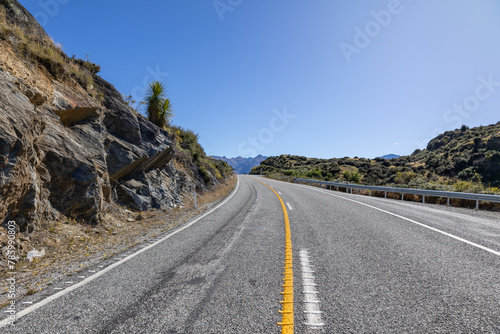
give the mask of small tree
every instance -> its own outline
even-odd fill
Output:
[[[168,123],[173,114],[170,101],[166,97],[166,90],[164,85],[157,81],[149,84],[149,89],[145,98],[147,107],[147,116],[150,121],[161,128],[165,127]]]
[[[160,114],[160,117],[161,127],[165,127],[173,116],[172,106],[170,101],[169,99],[165,99],[163,102],[162,107]]]

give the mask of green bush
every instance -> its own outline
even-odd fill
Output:
[[[343,175],[344,179],[349,182],[359,183],[360,181],[360,174],[357,172],[344,171],[342,175]]]
[[[211,181],[211,177],[208,171],[205,166],[199,166],[199,172],[203,179],[205,183],[205,184],[209,184]]]
[[[188,129],[183,128],[178,126],[172,126],[170,132],[176,133],[178,137],[178,144],[180,148],[189,153],[192,157],[193,161],[197,161],[206,157],[206,153],[198,141],[199,139],[199,135]]]
[[[316,179],[321,179],[323,177],[321,171],[320,171],[316,169],[311,171],[310,171],[305,174],[305,175],[307,178]]]
[[[101,66],[91,62],[88,57],[88,55],[87,54],[87,59],[85,60],[75,58],[75,55],[73,55],[71,59],[72,62],[84,68],[93,74],[98,74],[101,70]]]

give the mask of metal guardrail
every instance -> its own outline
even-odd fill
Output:
[[[328,189],[332,190],[332,187],[336,187],[337,192],[341,188],[346,188],[346,191],[352,193],[353,189],[361,189],[370,191],[370,196],[372,195],[372,191],[377,191],[384,192],[384,196],[386,199],[388,193],[401,193],[401,198],[403,201],[405,193],[406,194],[422,195],[422,202],[425,203],[425,196],[442,197],[447,197],[447,206],[450,206],[450,198],[459,199],[472,200],[476,200],[476,210],[479,210],[479,202],[483,201],[500,203],[500,196],[494,195],[480,194],[456,192],[452,192],[431,190],[418,189],[404,188],[390,187],[374,186],[345,183],[324,181],[298,178],[294,178],[292,182],[297,183],[324,186]]]

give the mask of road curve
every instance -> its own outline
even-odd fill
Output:
[[[349,333],[372,332],[390,333],[455,332],[479,332],[500,333],[500,257],[494,252],[500,252],[500,225],[498,217],[464,210],[459,212],[443,207],[359,196],[275,181],[258,177],[239,176],[239,188],[225,203],[209,214],[160,236],[155,245],[118,258],[101,268],[97,267],[55,285],[49,290],[27,297],[17,311],[33,309],[14,324],[0,328],[1,333],[280,333],[283,274],[286,246],[284,214],[280,201],[264,183],[272,187],[283,201],[288,212],[293,250],[293,280],[295,333]],[[55,293],[61,294],[49,302],[44,302]],[[69,287],[87,281],[73,289]]]

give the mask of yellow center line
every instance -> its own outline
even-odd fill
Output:
[[[294,312],[293,299],[294,295],[293,290],[293,262],[292,253],[291,230],[287,210],[283,201],[276,191],[268,185],[252,178],[254,180],[266,186],[273,191],[278,198],[281,204],[284,216],[285,224],[285,255],[284,278],[283,277],[284,284],[282,285],[283,289],[281,293],[283,296],[283,300],[279,302],[283,305],[281,311],[279,311],[282,315],[282,322],[276,323],[282,327],[281,334],[294,334]]]

